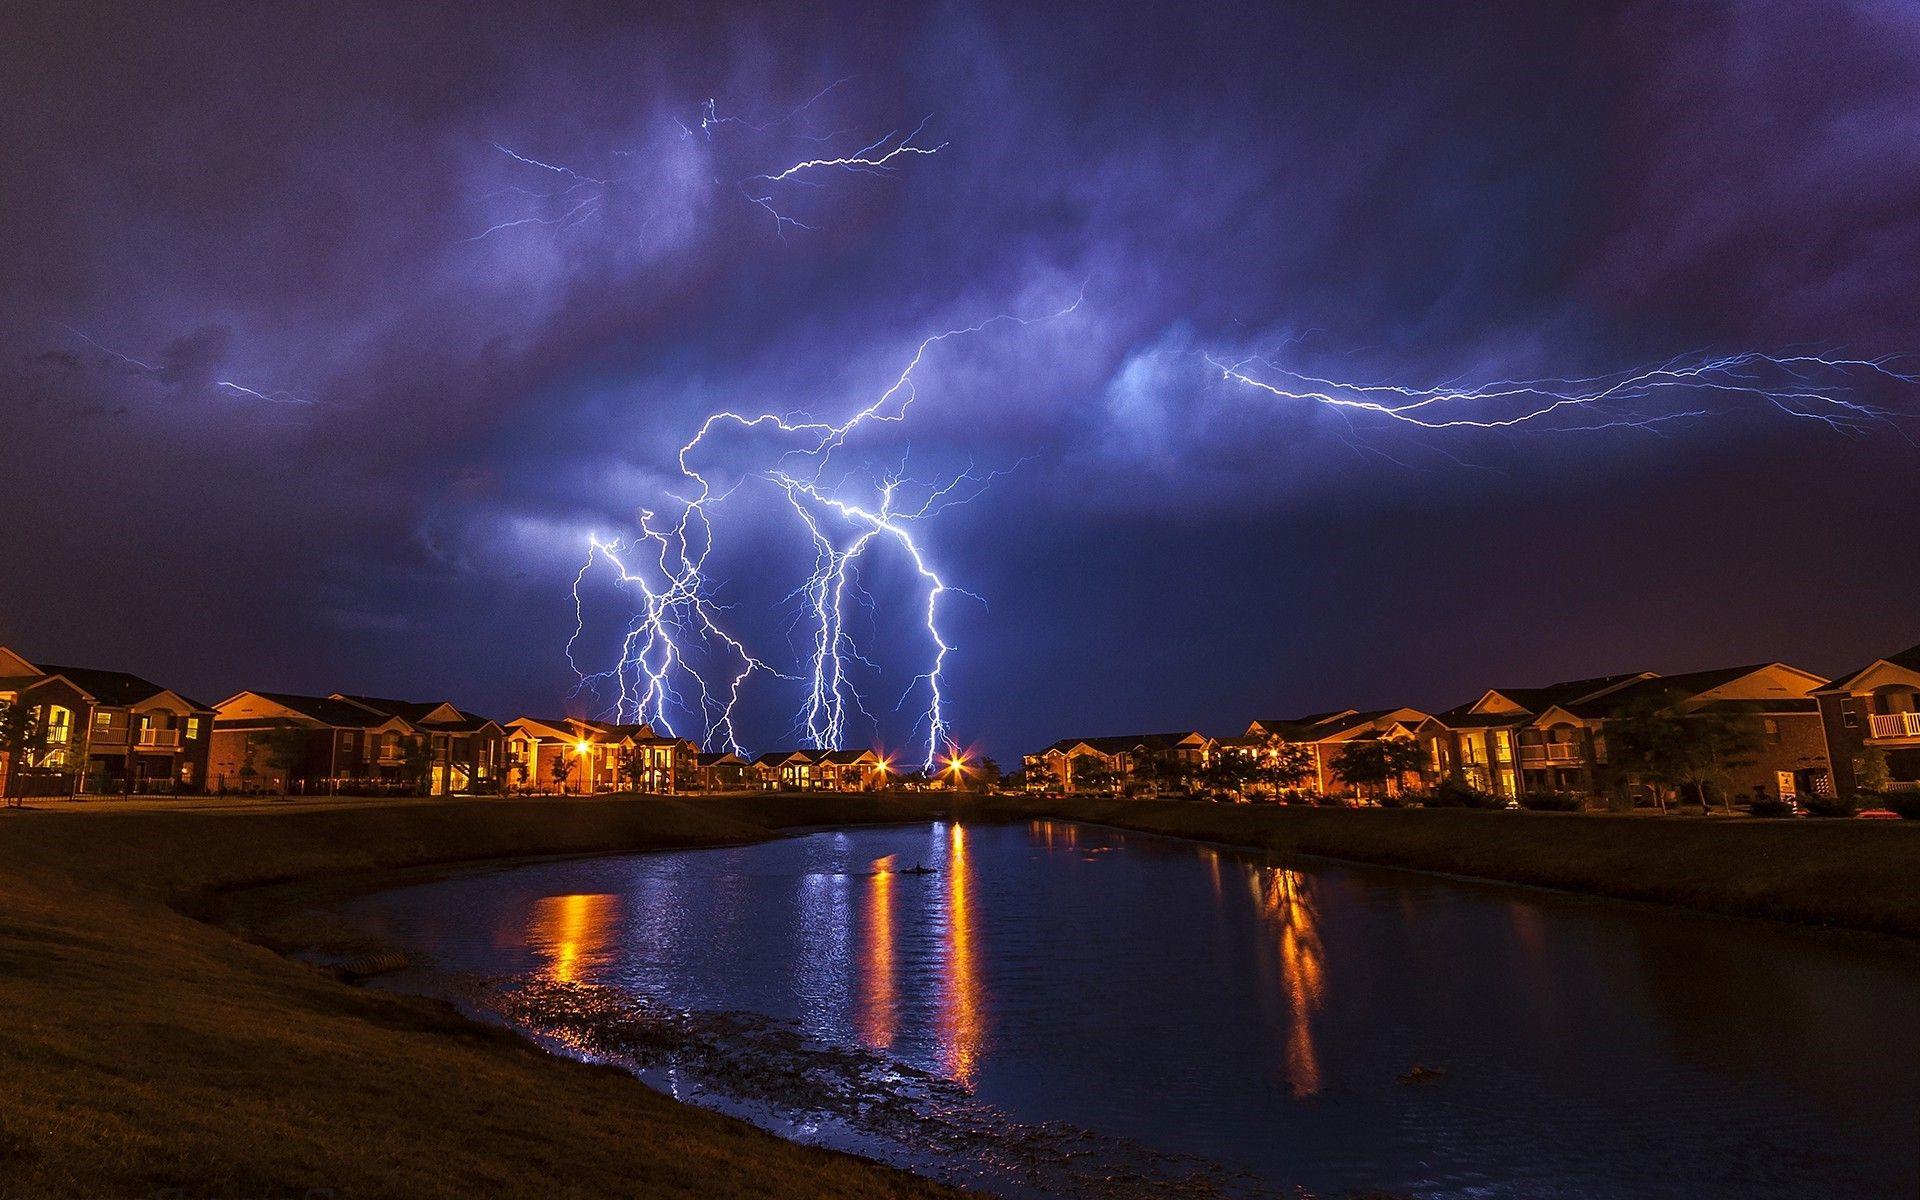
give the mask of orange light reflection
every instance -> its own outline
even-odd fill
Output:
[[[872,1049],[885,1050],[891,1047],[895,1034],[893,895],[895,880],[890,856],[876,864],[877,870],[870,879],[867,893],[866,942],[862,959],[862,992],[857,1022],[860,1037]]]
[[[591,965],[604,958],[613,941],[620,908],[620,897],[612,894],[578,894],[546,897],[536,902],[529,924],[529,944],[547,953],[546,979],[558,983],[576,982]]]
[[[948,938],[943,995],[942,1029],[946,1073],[970,1087],[976,1070],[982,1031],[982,1020],[972,914],[969,901],[970,869],[965,830],[957,823],[950,828],[947,860],[945,864]]]
[[[1323,1075],[1313,1038],[1311,1019],[1324,1003],[1324,953],[1317,927],[1317,918],[1306,879],[1296,872],[1280,868],[1257,870],[1249,877],[1258,903],[1277,934],[1286,1003],[1289,1010],[1290,1025],[1285,1052],[1287,1074],[1294,1095],[1305,1096],[1319,1092],[1323,1086]]]

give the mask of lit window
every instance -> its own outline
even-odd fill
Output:
[[[111,713],[105,710],[100,710],[95,712],[94,721],[95,729],[102,731],[111,727],[112,719]]]
[[[185,738],[190,739],[196,739],[200,736],[201,724],[201,717],[189,717],[185,724]]]
[[[46,709],[46,742],[50,745],[64,745],[71,740],[73,714],[71,710],[63,706],[53,705]],[[64,754],[60,758],[64,763]]]

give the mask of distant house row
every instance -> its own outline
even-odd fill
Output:
[[[338,692],[323,696],[245,690],[211,706],[130,673],[38,662],[0,646],[0,795],[31,795],[211,792],[394,794],[713,792],[741,790],[863,790],[882,785],[888,766],[874,751],[784,751],[746,760],[729,752],[707,753],[687,739],[658,734],[647,724],[621,724],[573,718],[520,717],[502,724],[444,701],[407,701]]]
[[[1674,718],[1677,731],[1718,718],[1745,726],[1742,751],[1720,771],[1717,786],[1734,795],[1776,797],[1920,788],[1920,645],[1829,679],[1778,661],[1667,676],[1641,671],[1527,687],[1496,687],[1457,707],[1433,713],[1411,708],[1359,711],[1349,709],[1254,721],[1239,735],[1215,737],[1196,731],[1061,740],[1025,758],[1030,781],[1068,790],[1110,790],[1142,782],[1143,774],[1167,776],[1169,763],[1198,772],[1230,754],[1259,767],[1286,756],[1291,788],[1336,797],[1367,789],[1367,773],[1353,766],[1364,760],[1374,767],[1374,784],[1384,791],[1429,786],[1450,777],[1496,797],[1515,798],[1541,792],[1592,794],[1648,788],[1610,743],[1649,711]],[[1381,754],[1382,744],[1403,749]]]

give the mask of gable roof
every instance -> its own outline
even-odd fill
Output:
[[[431,723],[437,727],[470,723],[476,727],[485,723],[485,719],[463,711],[446,701],[416,702],[335,692],[328,698],[348,701],[389,716],[396,716],[415,724]]]
[[[98,703],[110,707],[125,707],[141,703],[163,694],[171,694],[198,711],[212,712],[210,707],[141,677],[125,672],[49,664],[38,664],[39,670],[45,675],[58,675],[94,698]]]
[[[1811,692],[1819,677],[1783,663],[1765,662],[1641,679],[1632,684],[1583,701],[1558,706],[1577,716],[1588,719],[1610,717],[1638,704],[1670,707],[1691,701],[1747,677],[1776,668],[1807,679],[1811,685],[1800,694],[1774,697],[1737,697],[1714,699],[1706,704],[1720,711],[1804,711],[1812,709]]]
[[[338,728],[362,729],[382,726],[397,718],[349,701],[287,693],[251,692],[265,700],[318,722]]]
[[[1822,693],[1843,692],[1849,690],[1860,677],[1884,665],[1888,665],[1911,672],[1920,673],[1920,643],[1905,650],[1884,657],[1866,665],[1840,674],[1832,682],[1816,691]]]
[[[1538,714],[1553,706],[1564,706],[1598,697],[1651,676],[1651,672],[1642,671],[1563,681],[1545,686],[1516,688],[1502,687],[1491,688],[1475,701],[1463,707],[1470,712],[1477,710],[1490,697],[1497,696],[1531,714]]]
[[[844,766],[857,765],[869,760],[879,762],[879,757],[873,750],[840,750],[821,753],[816,760],[818,762]]]

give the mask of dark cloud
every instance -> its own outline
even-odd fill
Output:
[[[679,485],[673,452],[712,409],[841,415],[885,390],[927,335],[1001,315],[1071,314],[939,343],[921,366],[913,420],[856,445],[848,470],[1017,470],[930,529],[942,562],[991,606],[955,610],[958,719],[1002,753],[1065,729],[1239,720],[1252,708],[1456,699],[1485,680],[1786,655],[1819,669],[1903,642],[1920,567],[1844,497],[1911,495],[1913,447],[1895,435],[1833,435],[1754,405],[1665,434],[1421,436],[1225,387],[1203,354],[1269,352],[1304,372],[1395,384],[1612,369],[1699,347],[1845,346],[1863,356],[1916,349],[1920,236],[1920,35],[1905,5],[1503,5],[1448,9],[1408,2],[1357,12],[1349,6],[570,6],[561,12],[183,7],[163,23],[139,6],[16,5],[0,22],[0,63],[20,100],[0,121],[0,350],[1,470],[18,498],[0,583],[0,637],[173,676],[202,692],[249,685],[453,693],[502,713],[557,704],[585,535],[617,533]],[[789,542],[743,511],[727,591],[742,621],[784,640]],[[918,126],[940,151],[887,174],[824,175],[779,188],[754,177]],[[755,447],[717,442],[711,470],[738,478]],[[778,737],[784,701],[768,697],[755,734]]]

